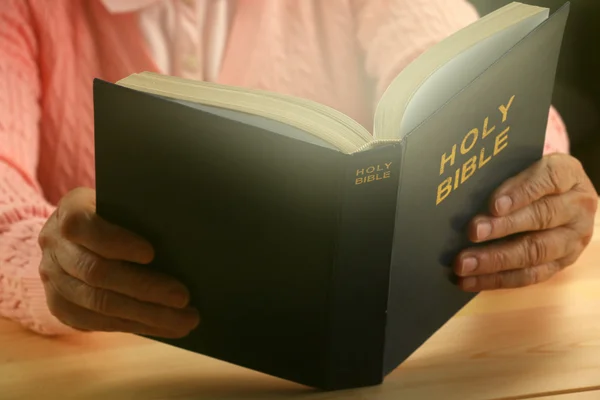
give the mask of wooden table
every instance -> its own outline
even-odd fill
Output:
[[[122,334],[88,334],[59,339],[43,338],[27,332],[15,324],[0,320],[0,400],[84,399],[147,400],[161,399],[260,400],[282,399],[347,400],[466,400],[503,399],[600,400],[600,229],[597,228],[594,240],[575,266],[546,283],[520,290],[483,293],[451,320],[378,387],[340,392],[322,393],[281,380],[134,336]],[[600,217],[595,226],[600,227]]]

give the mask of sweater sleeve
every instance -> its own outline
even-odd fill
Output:
[[[365,54],[365,68],[368,75],[376,81],[376,99],[379,99],[389,84],[398,73],[428,48],[455,32],[476,21],[479,17],[475,8],[465,0],[354,0],[354,14],[356,15],[358,40]],[[569,153],[569,139],[563,122],[557,111],[551,106],[549,113],[544,153],[560,152]]]
[[[5,0],[0,8],[0,165],[0,316],[13,320],[34,331],[43,334],[61,334],[73,331],[51,315],[46,305],[45,293],[38,272],[41,253],[37,243],[37,237],[45,221],[53,211],[53,206],[45,200],[35,177],[39,147],[40,85],[38,68],[36,63],[37,49],[35,34],[26,1],[21,0]]]

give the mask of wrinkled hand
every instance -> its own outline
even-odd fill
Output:
[[[495,191],[490,202],[490,215],[479,215],[472,220],[469,227],[469,238],[477,244],[496,239],[504,239],[495,242],[467,249],[458,255],[454,267],[459,279],[459,286],[466,291],[478,291],[526,286],[547,280],[559,271],[575,262],[590,241],[592,236],[598,195],[579,162],[569,155],[554,154],[547,156],[523,172],[508,180]]]
[[[39,242],[43,255],[39,270],[45,289],[49,310],[61,322],[78,330],[91,331],[117,331],[173,338],[185,336],[200,322],[196,311],[188,307],[189,293],[183,285],[171,278],[151,271],[138,264],[150,263],[154,255],[151,245],[139,237],[98,217],[95,212],[95,192],[90,189],[76,189],[65,196],[45,225],[39,237]]]

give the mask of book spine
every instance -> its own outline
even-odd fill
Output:
[[[383,361],[389,277],[402,149],[403,144],[394,144],[354,154],[348,157],[340,194],[339,230],[336,252],[336,258],[331,279],[332,285],[330,301],[330,321],[327,374],[327,389],[332,390],[375,385],[383,381]]]

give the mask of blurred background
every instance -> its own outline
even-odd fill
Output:
[[[600,0],[571,0],[571,12],[565,35],[556,81],[553,103],[563,118],[567,126],[571,140],[571,153],[581,161],[588,174],[594,183],[596,190],[600,192],[600,47],[597,42],[600,37]],[[482,16],[513,1],[511,0],[470,0]],[[520,0],[529,4],[548,7],[553,11],[563,5],[566,0]]]

